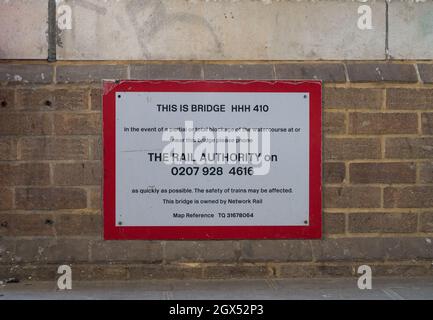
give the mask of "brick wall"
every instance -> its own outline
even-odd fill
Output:
[[[53,64],[28,61],[1,61],[0,69],[0,278],[13,276],[23,279],[54,279],[58,264],[69,264],[73,266],[74,279],[104,279],[250,277],[343,276],[355,275],[357,266],[366,263],[371,265],[376,275],[432,275],[433,243],[433,64],[429,62],[385,62],[241,63],[194,62],[188,63],[59,62]],[[165,79],[324,79],[324,145],[323,162],[324,236],[322,240],[164,241],[103,241],[102,229],[101,192],[102,171],[101,160],[101,78]]]

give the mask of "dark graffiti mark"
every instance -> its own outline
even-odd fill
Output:
[[[48,5],[48,18],[47,23],[48,25],[47,34],[48,54],[47,59],[50,63],[56,61],[57,57],[57,39],[58,35],[57,28],[57,21],[56,17],[57,13],[56,8],[56,1],[54,0],[49,0]]]
[[[203,17],[197,15],[186,13],[180,13],[168,14],[164,4],[159,0],[153,0],[144,2],[137,0],[127,2],[126,9],[136,33],[137,40],[139,41],[143,54],[147,59],[151,59],[151,54],[147,45],[148,42],[157,37],[159,32],[170,29],[173,24],[179,22],[205,28],[209,32],[214,43],[214,51],[218,52],[222,52],[222,45],[212,27]],[[138,16],[143,10],[147,10],[150,12],[147,19],[143,21],[139,20]]]

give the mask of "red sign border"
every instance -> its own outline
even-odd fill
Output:
[[[104,177],[103,188],[104,240],[181,240],[250,239],[319,239],[322,235],[322,94],[322,82],[317,80],[301,80],[295,81],[289,80],[267,81],[245,80],[214,80],[210,81],[188,80],[126,80],[122,81],[103,81],[103,131]],[[117,92],[308,92],[310,99],[310,144],[309,225],[305,226],[133,226],[115,226],[115,118],[115,98]]]

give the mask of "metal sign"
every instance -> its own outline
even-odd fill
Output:
[[[246,239],[317,238],[321,237],[321,83],[317,81],[121,81],[104,83],[103,111],[104,145],[104,195],[105,239]]]

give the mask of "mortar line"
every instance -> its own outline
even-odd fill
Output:
[[[417,233],[421,233],[422,231],[422,225],[421,227],[422,222],[421,221],[422,217],[422,213],[416,212],[417,213],[413,213],[417,215],[417,226],[416,231]]]
[[[385,3],[385,60],[390,60],[391,58],[390,54],[389,53],[389,0],[386,0]]]
[[[416,73],[418,81],[420,84],[424,84],[424,82],[423,82],[419,71],[418,64],[419,63],[414,63],[414,66]]]
[[[417,111],[418,119],[418,132],[420,136],[424,136],[427,134],[423,134],[423,127],[422,120],[422,116],[424,112],[419,110]]]

